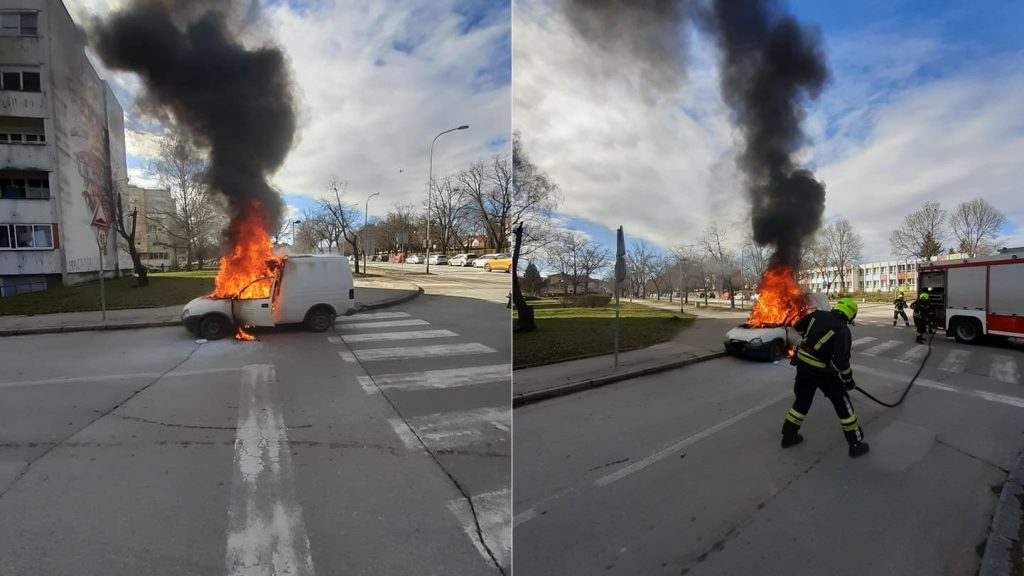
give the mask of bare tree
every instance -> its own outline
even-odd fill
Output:
[[[848,267],[852,267],[861,256],[864,244],[847,219],[840,218],[825,227],[822,233],[822,237],[827,253],[829,268],[835,268],[839,277],[840,291],[845,290],[846,271]]]
[[[347,189],[347,183],[333,176],[328,183],[327,188],[334,194],[327,194],[317,200],[317,206],[325,215],[329,215],[328,220],[332,221],[347,244],[351,247],[355,265],[355,273],[360,273],[360,258],[358,236],[360,230],[358,216],[359,212],[357,207],[342,200],[342,195]]]
[[[772,251],[771,247],[767,245],[759,245],[753,239],[753,234],[748,232],[743,249],[743,260],[744,274],[751,278],[755,284],[759,283],[768,267]]]
[[[475,162],[467,169],[458,174],[459,184],[473,206],[478,218],[486,232],[490,244],[494,246],[497,252],[502,252],[508,245],[508,233],[512,220],[512,174],[508,158],[500,155],[495,157],[488,163],[481,161]]]
[[[730,293],[730,306],[735,308],[735,295],[734,284],[736,272],[735,256],[727,245],[728,240],[725,231],[720,228],[716,222],[712,222],[705,230],[700,242],[708,256],[710,263],[722,283],[723,288]]]
[[[204,256],[216,242],[217,225],[223,221],[223,211],[220,203],[205,183],[206,161],[201,152],[188,137],[180,133],[173,133],[162,140],[158,155],[149,168],[162,184],[170,190],[173,209],[148,215],[147,220],[149,224],[164,231],[176,247],[185,251],[187,270],[191,270],[193,260],[197,259],[201,270]]]
[[[928,201],[918,210],[905,216],[901,227],[891,232],[890,241],[893,250],[897,255],[909,258],[914,257],[926,260],[941,253],[943,244],[946,238],[944,225],[947,217],[946,213],[937,202]]]
[[[461,238],[461,233],[473,213],[473,208],[469,196],[460,185],[458,177],[445,176],[440,178],[435,178],[432,205],[432,222],[438,231],[440,248],[443,252],[453,249],[460,249],[463,245]]]
[[[524,244],[522,248],[524,256],[543,250],[546,243],[553,240],[557,235],[557,231],[552,224],[551,216],[561,201],[561,194],[557,184],[552,181],[547,174],[533,163],[525,151],[519,130],[513,133],[513,154],[512,209],[510,215],[511,223],[524,222]]]
[[[973,257],[995,253],[995,241],[1001,228],[1006,220],[1005,215],[980,197],[959,204],[950,217],[950,224],[954,236],[958,243],[959,251]]]
[[[630,243],[626,256],[627,283],[631,298],[647,298],[647,286],[654,271],[656,256],[652,246],[644,240],[635,240]]]
[[[579,232],[567,231],[559,235],[556,241],[549,244],[546,253],[548,254],[547,261],[564,276],[575,293],[589,293],[590,281],[595,274],[607,267],[610,261],[610,252]]]

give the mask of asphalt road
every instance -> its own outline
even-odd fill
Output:
[[[0,575],[379,574],[509,574],[510,463],[509,404],[510,343],[505,306],[473,299],[423,295],[404,305],[343,319],[332,332],[315,334],[292,328],[261,332],[259,342],[196,342],[180,327],[3,338],[0,344],[0,553]]]
[[[527,575],[651,574],[696,575],[778,574],[975,575],[999,492],[1024,443],[1024,393],[1020,372],[1024,365],[1022,345],[962,346],[939,335],[920,381],[900,408],[883,409],[855,393],[852,398],[873,451],[861,459],[851,460],[832,406],[819,393],[804,426],[805,443],[784,451],[779,446],[781,424],[792,398],[793,366],[724,358],[515,410],[514,531],[517,568]],[[928,349],[915,346],[910,329],[887,326],[855,326],[854,371],[859,385],[885,398],[895,399]]]
[[[507,303],[507,298],[511,288],[511,278],[509,274],[495,271],[489,273],[481,268],[440,265],[430,265],[430,275],[425,274],[425,265],[381,263],[369,263],[370,272],[384,272],[390,275],[396,275],[423,287],[426,294],[440,294],[482,299],[494,303]]]

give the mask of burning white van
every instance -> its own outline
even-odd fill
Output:
[[[778,360],[786,356],[789,350],[794,349],[798,345],[800,337],[791,324],[760,326],[755,327],[748,324],[743,324],[729,330],[725,335],[724,344],[726,351],[735,355],[751,357],[758,357],[769,361]],[[818,293],[806,294],[806,306],[801,314],[806,314],[818,309],[829,309],[830,304],[826,295]]]
[[[262,327],[302,323],[311,331],[319,332],[327,330],[339,314],[346,315],[354,312],[355,304],[353,280],[348,260],[341,256],[300,255],[288,257],[275,267],[274,274],[257,279],[237,292],[241,294],[258,294],[263,297],[248,298],[236,297],[228,298],[199,297],[186,304],[182,313],[182,321],[186,328],[197,336],[211,340],[219,339],[234,332],[241,339],[251,339],[244,331],[243,327]]]

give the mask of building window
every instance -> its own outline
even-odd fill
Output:
[[[0,144],[4,143],[11,144],[45,144],[45,127],[43,118],[11,117],[0,117]]]
[[[37,68],[28,69],[20,67],[1,66],[0,69],[0,89],[10,91],[41,92],[41,83],[40,74]]]
[[[0,35],[7,36],[38,36],[38,14],[34,12],[5,12],[0,14]]]
[[[0,199],[49,199],[50,195],[48,175],[46,172],[26,172],[0,171]]]
[[[0,224],[0,249],[9,250],[41,250],[54,248],[53,224]]]

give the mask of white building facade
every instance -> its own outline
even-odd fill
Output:
[[[800,285],[812,292],[846,293],[859,292],[893,292],[902,291],[909,295],[917,292],[918,284],[918,268],[921,263],[914,259],[903,259],[856,264],[847,267],[845,282],[841,287],[836,267],[801,271],[799,279]],[[961,259],[964,255],[956,253],[929,258],[929,262],[937,262]]]
[[[177,242],[169,231],[174,230],[175,222],[172,216],[175,211],[175,203],[169,189],[148,189],[129,184],[128,188],[132,208],[138,210],[138,216],[136,220],[135,245],[142,262],[147,268],[163,270],[176,267],[178,262]]]
[[[100,240],[104,240],[103,271],[131,269],[129,254],[119,248],[112,225],[114,218],[113,193],[128,194],[123,110],[107,83],[101,80],[84,53],[85,38],[60,0],[0,0],[0,295],[37,290],[61,284],[70,285],[97,278],[100,271]]]

